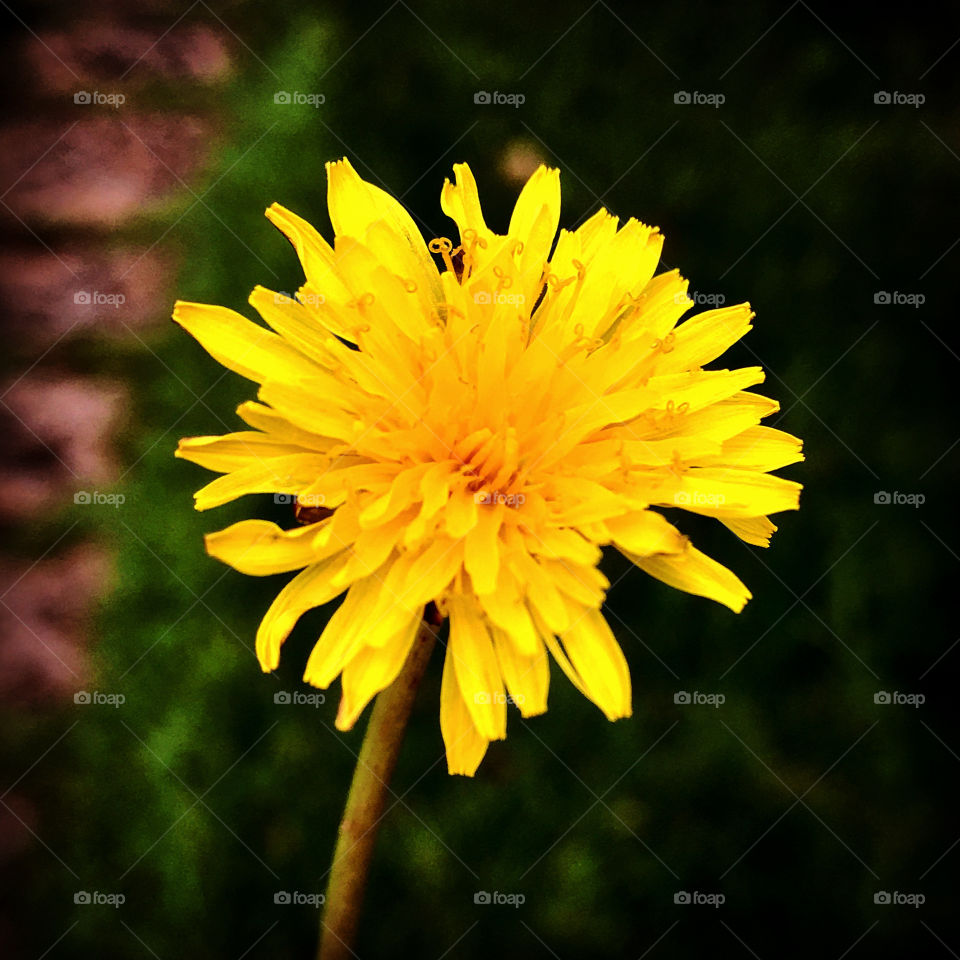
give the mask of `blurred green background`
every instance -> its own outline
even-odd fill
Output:
[[[717,524],[678,520],[705,550],[738,572],[755,596],[741,615],[674,591],[609,556],[609,616],[632,668],[635,717],[612,726],[554,670],[549,713],[527,722],[512,713],[508,741],[492,746],[475,780],[447,777],[438,722],[439,650],[421,691],[395,779],[368,893],[357,956],[697,957],[711,950],[733,957],[957,955],[956,893],[958,732],[953,711],[957,635],[951,599],[960,543],[946,516],[955,507],[956,433],[948,392],[960,360],[949,346],[958,256],[958,47],[936,63],[960,33],[958,12],[882,14],[872,5],[833,8],[758,2],[733,6],[530,3],[519,5],[295,3],[189,7],[188,17],[236,32],[236,74],[228,85],[181,93],[177,106],[213,112],[220,130],[214,161],[178,204],[141,220],[134,232],[149,242],[162,233],[185,257],[177,295],[250,312],[245,298],[256,283],[291,292],[302,282],[297,257],[261,213],[277,200],[328,232],[324,162],[348,155],[362,175],[403,198],[430,236],[451,234],[438,195],[453,162],[470,161],[491,227],[504,229],[524,172],[537,157],[562,168],[563,226],[572,227],[599,206],[661,226],[665,266],[680,268],[698,294],[754,304],[756,329],[724,358],[723,366],[762,363],[782,412],[770,422],[805,439],[807,462],[783,472],[806,485],[799,514],[783,515],[770,551],[745,546]],[[365,719],[349,735],[335,732],[336,686],[319,707],[275,704],[275,692],[298,690],[307,654],[330,609],[303,618],[274,677],[261,675],[252,651],[256,623],[286,578],[247,579],[204,556],[201,534],[251,515],[291,523],[289,511],[263,496],[197,515],[190,495],[209,475],[171,456],[178,437],[237,429],[234,407],[253,393],[171,325],[126,345],[82,337],[69,343],[69,363],[130,383],[136,403],[118,446],[127,473],[120,511],[56,511],[12,540],[24,558],[36,556],[77,520],[68,540],[97,536],[115,551],[115,583],[96,620],[92,689],[126,696],[124,706],[4,706],[0,732],[11,783],[69,729],[22,783],[36,804],[38,836],[8,867],[6,900],[23,957],[83,957],[311,957],[317,910],[274,904],[276,891],[321,892]],[[122,908],[73,905],[76,890],[124,894]],[[477,890],[525,894],[521,908],[473,903]],[[675,704],[676,691],[723,693],[722,707]],[[923,907],[874,904],[876,891],[924,894]],[[522,107],[474,103],[477,90],[524,94]],[[722,907],[674,904],[677,891],[724,894]],[[924,494],[922,507],[874,503],[878,490]],[[874,703],[876,691],[925,694],[922,707]],[[874,103],[876,91],[924,93],[923,106]],[[278,90],[324,94],[322,107],[273,102]],[[724,94],[723,106],[674,103],[677,91]],[[892,292],[924,295],[921,307],[874,302]],[[180,10],[156,13],[158,33]]]

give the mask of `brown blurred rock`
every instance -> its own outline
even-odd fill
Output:
[[[36,702],[49,698],[70,696],[83,689],[88,676],[86,649],[88,627],[98,599],[105,594],[110,577],[110,560],[105,550],[90,543],[71,548],[54,559],[44,559],[32,566],[14,566],[9,560],[0,564],[0,585],[3,592],[0,604],[0,693],[3,697]]]
[[[23,53],[27,75],[38,77],[40,94],[71,94],[96,87],[105,92],[113,91],[112,84],[128,86],[157,80],[174,81],[216,82],[227,78],[231,72],[231,59],[223,34],[204,24],[181,23],[166,32],[159,28],[152,30],[125,26],[115,22],[72,23],[69,30],[45,32],[27,41]]]
[[[165,322],[169,318],[175,260],[169,252],[129,246],[114,250],[73,245],[50,253],[42,249],[0,250],[0,296],[6,307],[0,322],[6,341],[15,345],[12,349],[35,355],[73,332],[133,338],[131,331],[153,323]]]
[[[205,162],[211,137],[210,125],[197,117],[168,113],[136,114],[128,103],[115,108],[85,104],[71,104],[65,119],[35,120],[12,124],[0,130],[0,193],[17,218],[40,223],[71,223],[103,227],[112,226],[163,206]]]
[[[500,157],[498,165],[499,171],[503,179],[511,185],[523,185],[541,164],[545,164],[549,162],[539,145],[526,138],[520,138],[512,141],[506,146]]]
[[[46,375],[25,377],[0,394],[0,451],[4,465],[0,473],[0,520],[23,520],[41,509],[64,504],[73,498],[75,491],[98,484],[107,485],[117,476],[117,466],[111,449],[112,437],[121,419],[126,400],[126,391],[121,385],[73,378],[59,379]]]

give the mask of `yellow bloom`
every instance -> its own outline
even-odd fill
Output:
[[[779,405],[747,390],[765,379],[761,369],[703,370],[752,327],[749,304],[709,310],[676,325],[692,304],[677,270],[654,276],[663,241],[657,229],[599,211],[574,231],[560,230],[560,172],[541,167],[522,189],[504,236],[485,225],[472,172],[462,163],[442,190],[441,207],[459,228],[459,245],[440,237],[426,243],[407,210],[343,161],[327,165],[329,211],[336,237],[332,248],[311,225],[277,204],[265,213],[295,246],[307,279],[295,299],[257,287],[249,300],[273,332],[223,307],[178,301],[173,317],[222,364],[259,384],[258,398],[237,408],[249,431],[181,440],[177,455],[223,474],[196,493],[196,509],[206,510],[252,492],[294,494],[315,521],[288,531],[263,520],[244,520],[206,538],[208,553],[250,576],[301,570],[277,596],[260,625],[255,644],[264,671],[276,669],[282,644],[301,614],[348,591],[309,656],[304,681],[322,688],[342,677],[338,727],[349,730],[368,702],[398,676],[429,601],[451,620],[441,690],[440,719],[450,772],[473,775],[490,741],[505,738],[508,698],[526,718],[546,711],[550,654],[575,686],[613,721],[631,713],[630,677],[623,653],[600,611],[609,583],[597,567],[603,545],[613,545],[653,578],[740,610],[751,594],[734,574],[698,550],[654,507],[679,508],[716,518],[750,544],[766,546],[775,527],[766,515],[798,507],[799,485],[768,472],[802,458],[800,440],[758,423]]]

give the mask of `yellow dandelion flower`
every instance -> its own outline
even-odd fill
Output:
[[[656,228],[600,210],[574,231],[560,230],[560,172],[541,166],[521,191],[504,236],[486,226],[471,169],[460,163],[442,189],[441,207],[459,229],[459,244],[442,237],[427,241],[399,201],[361,178],[346,159],[327,165],[329,213],[336,236],[332,247],[305,221],[276,203],[265,212],[297,251],[307,280],[295,299],[257,287],[249,301],[272,331],[220,306],[178,302],[173,317],[222,365],[260,385],[256,398],[236,411],[251,430],[182,440],[176,454],[223,475],[197,491],[196,508],[203,511],[250,493],[295,495],[308,523],[288,531],[263,520],[244,520],[205,538],[208,554],[252,576],[300,570],[271,604],[257,632],[256,650],[264,672],[277,668],[282,644],[302,613],[346,594],[309,656],[303,680],[322,689],[342,678],[337,728],[349,730],[370,700],[398,676],[430,601],[449,621],[439,718],[450,772],[473,775],[491,741],[505,738],[508,699],[527,717],[546,711],[551,656],[573,684],[611,720],[631,715],[631,686],[626,660],[601,610],[609,583],[598,568],[602,547],[611,544],[652,577],[740,611],[751,594],[734,574],[695,548],[656,508],[677,508],[717,518],[747,543],[766,546],[775,527],[767,515],[797,507],[800,485],[768,472],[802,459],[800,440],[759,423],[779,405],[748,390],[765,379],[760,367],[703,370],[752,327],[749,304],[705,311],[677,325],[692,303],[677,270],[654,276],[664,240]]]

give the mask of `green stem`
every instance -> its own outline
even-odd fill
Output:
[[[339,831],[322,914],[318,960],[343,960],[356,957],[353,947],[360,918],[362,901],[379,825],[383,817],[388,787],[398,756],[417,690],[436,640],[435,628],[424,621],[403,668],[396,680],[376,697],[353,777]]]

